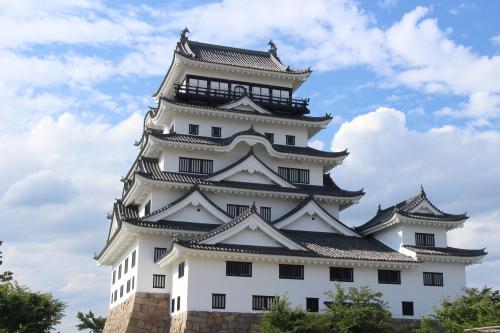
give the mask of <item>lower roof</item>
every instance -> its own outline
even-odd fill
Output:
[[[404,247],[418,254],[423,255],[451,256],[454,257],[477,257],[486,255],[485,249],[465,249],[450,247],[432,247],[426,246],[408,245],[404,245]]]

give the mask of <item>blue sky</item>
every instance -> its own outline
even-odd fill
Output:
[[[137,153],[132,143],[141,136],[142,119],[169,64],[181,29],[188,25],[192,40],[265,50],[270,38],[276,42],[281,59],[293,67],[312,67],[313,73],[309,81],[297,92],[297,96],[311,98],[311,114],[332,113],[335,117],[329,127],[311,140],[310,145],[327,150],[348,148],[351,154],[343,165],[334,170],[333,178],[346,189],[366,189],[367,194],[361,203],[342,213],[341,217],[350,225],[360,224],[370,218],[379,203],[386,206],[414,194],[422,183],[434,204],[453,213],[467,212],[471,217],[464,229],[452,232],[449,239],[453,246],[487,248],[489,254],[483,264],[468,268],[468,283],[473,286],[490,285],[500,289],[500,266],[500,247],[496,239],[500,229],[500,29],[496,15],[500,10],[500,4],[493,1],[406,1],[390,0],[368,1],[230,1],[216,2],[180,1],[110,2],[95,0],[20,0],[0,3],[0,156],[0,239],[4,240],[5,264],[20,282],[39,290],[50,291],[70,305],[62,327],[62,332],[75,332],[75,312],[90,309],[105,315],[108,299],[109,269],[96,266],[91,257],[104,246],[108,225],[105,217],[115,197],[120,195],[120,176],[125,174]]]

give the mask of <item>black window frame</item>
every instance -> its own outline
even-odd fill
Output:
[[[330,267],[330,281],[347,282],[354,282],[354,269],[349,267]]]
[[[269,132],[265,132],[264,135],[268,141],[272,144],[274,144],[274,133]]]
[[[180,296],[177,296],[177,301],[176,310],[179,311],[180,311],[180,300],[181,300]]]
[[[136,264],[136,251],[135,249],[132,253],[131,258],[131,268],[134,268]]]
[[[124,262],[124,275],[128,273],[128,264],[129,260],[128,257],[127,257]]]
[[[232,261],[226,261],[226,276],[241,277],[252,277],[252,262]]]
[[[213,160],[195,158],[185,157],[179,157],[179,172],[181,173],[202,174],[204,175],[213,173]]]
[[[226,294],[212,293],[212,309],[225,309],[226,307]]]
[[[122,298],[124,293],[124,285],[121,285],[120,288],[120,298]]]
[[[160,274],[153,274],[153,288],[158,289],[164,289],[166,285],[166,275]]]
[[[219,127],[212,126],[211,129],[211,136],[214,137],[220,138],[222,134],[222,129],[223,128]]]
[[[112,284],[114,285],[116,282],[116,269],[115,269],[112,274]]]
[[[279,279],[303,280],[304,280],[304,265],[283,264],[279,264]]]
[[[435,234],[427,233],[415,233],[415,244],[418,246],[425,246],[434,247],[435,245]]]
[[[174,296],[171,300],[171,313],[174,313],[175,311],[175,298]]]
[[[286,135],[286,145],[295,146],[295,136],[293,135]]]
[[[278,301],[278,297],[274,296],[256,295],[252,295],[252,310],[257,311],[264,311],[269,310],[272,303]]]
[[[309,297],[307,298],[306,299],[306,311],[309,312],[319,312],[319,298],[313,298]]]
[[[131,290],[134,290],[135,288],[135,275],[134,277],[133,275],[132,280]]]
[[[272,208],[270,207],[261,206],[260,209],[259,214],[262,218],[264,220],[268,222],[272,221]]]
[[[401,271],[399,270],[378,270],[378,283],[381,284],[391,284],[400,285],[401,283]],[[394,276],[395,277],[397,278],[393,280]]]
[[[127,282],[126,287],[126,293],[129,293],[131,289],[131,281],[130,278]]]
[[[423,272],[423,284],[424,286],[428,286],[443,287],[444,285],[444,274],[440,272]]]
[[[166,253],[168,249],[166,248],[154,247],[153,261],[155,262]]]
[[[122,275],[122,264],[120,264],[118,268],[118,280],[120,280]]]
[[[185,263],[184,261],[182,262],[178,265],[178,278],[182,278],[184,275]]]
[[[412,301],[402,301],[402,315],[405,316],[414,316],[414,302]]]
[[[199,125],[197,124],[189,124],[188,127],[188,134],[191,135],[199,135]]]
[[[280,167],[282,166],[278,167],[278,174],[283,178],[289,182],[294,183],[305,184],[309,184],[310,182],[310,170],[308,169],[293,168],[285,167]]]
[[[242,214],[247,211],[250,207],[249,205],[231,204],[227,204],[226,207],[226,211],[229,216],[233,218],[234,218]]]

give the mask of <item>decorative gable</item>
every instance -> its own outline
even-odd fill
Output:
[[[268,111],[257,104],[250,98],[247,96],[243,96],[243,97],[222,106],[221,107],[226,109],[230,109],[246,111],[256,112],[264,114],[270,114],[272,113]]]
[[[425,199],[414,208],[409,211],[410,213],[429,214],[441,216],[443,215],[443,213],[437,209],[426,199]]]

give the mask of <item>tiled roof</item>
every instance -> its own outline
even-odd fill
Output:
[[[332,119],[332,116],[328,114],[324,116],[319,117],[311,116],[306,116],[298,114],[292,114],[288,113],[284,114],[276,113],[270,114],[266,114],[260,113],[256,111],[250,111],[234,109],[230,109],[210,106],[202,105],[187,103],[171,98],[163,97],[163,95],[160,99],[160,104],[162,100],[168,103],[189,107],[201,109],[205,109],[215,111],[230,112],[244,114],[253,115],[257,115],[260,117],[283,118],[284,119],[297,120],[311,122],[321,122]],[[152,119],[156,116],[157,112],[157,108],[153,108],[151,112]]]
[[[250,129],[238,132],[226,138],[218,138],[202,136],[181,134],[174,133],[164,134],[160,131],[148,129],[147,133],[161,140],[186,143],[199,144],[214,146],[226,146],[232,143],[237,138],[244,135],[251,135],[261,137],[268,140],[264,135],[258,132],[252,127]],[[318,150],[311,147],[306,147],[287,145],[275,144],[271,144],[274,149],[279,152],[283,153],[319,157],[341,157],[349,154],[346,150],[338,152],[331,152]]]
[[[431,203],[428,199],[425,192],[422,188],[419,194],[388,208],[382,209],[379,208],[375,216],[363,225],[355,228],[358,231],[362,231],[384,223],[390,220],[396,213],[410,218],[426,220],[448,222],[459,221],[469,218],[464,214],[451,214],[443,212]],[[412,210],[425,200],[440,214],[423,213],[410,212]]]
[[[127,223],[142,227],[165,229],[177,230],[194,231],[207,232],[216,228],[219,227],[219,224],[197,223],[195,222],[173,221],[167,220],[160,220],[155,222],[140,220],[131,220]]]
[[[419,254],[426,255],[448,256],[461,257],[476,257],[486,255],[485,249],[464,249],[449,247],[434,247],[424,246],[408,245],[404,245],[404,247]]]
[[[235,188],[239,188],[287,193],[294,193],[318,195],[345,197],[357,197],[365,194],[363,191],[348,191],[339,188],[328,175],[323,176],[330,178],[330,180],[325,179],[325,186],[294,184],[295,188],[287,188],[277,185],[230,181],[211,181],[206,179],[213,175],[203,175],[189,174],[174,172],[164,172],[160,170],[158,160],[151,158],[141,157],[138,161],[139,171],[137,173],[146,178],[154,180],[202,185]]]
[[[198,61],[254,69],[292,74],[305,74],[310,73],[310,69],[302,70],[292,70],[282,64],[277,57],[270,52],[257,51],[211,44],[204,43],[188,40],[183,43],[179,43],[175,52],[182,55]]]

